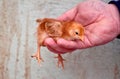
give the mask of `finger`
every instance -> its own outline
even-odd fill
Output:
[[[52,52],[58,54],[65,54],[67,52],[61,52],[54,49],[49,46],[46,47]]]
[[[70,20],[74,20],[75,17],[77,13],[77,8],[75,7],[70,10],[66,12],[57,18],[59,20],[64,20],[62,21]]]
[[[51,38],[47,38],[45,41],[45,45],[53,52],[58,53],[70,52],[76,49],[73,49],[75,48],[69,49],[61,47]]]
[[[59,54],[72,53],[70,52],[74,51],[74,49],[68,50],[67,50],[66,52],[66,49],[64,53],[64,49],[60,48],[63,50],[61,51],[57,50],[51,47],[52,46],[47,46],[47,47],[50,51],[54,53]]]
[[[61,47],[69,49],[77,49],[78,48],[78,44],[77,41],[70,41],[63,39],[59,39],[57,42],[57,44]]]

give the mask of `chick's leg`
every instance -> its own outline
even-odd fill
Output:
[[[58,58],[58,62],[57,64],[58,68],[61,63],[62,68],[64,69],[64,65],[63,61],[65,61],[65,59],[62,59],[64,58],[60,55],[62,54],[58,54],[58,56],[54,58]]]
[[[30,56],[33,58],[35,57],[38,61],[39,64],[40,62],[44,60],[41,58],[40,50],[40,46],[38,46],[37,51],[34,55]]]

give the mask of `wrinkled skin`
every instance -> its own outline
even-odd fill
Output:
[[[78,41],[68,41],[63,39],[59,39],[57,42],[57,43],[51,38],[47,38],[44,42],[48,49],[53,52],[56,53],[64,54],[64,53],[73,51],[77,49],[82,49],[96,46],[105,44],[111,41],[116,38],[117,35],[120,34],[120,18],[119,13],[115,5],[111,4],[108,4],[98,0],[90,0],[80,3],[76,6],[59,17],[57,18],[60,20],[73,20],[78,22],[82,24],[85,28],[85,34],[84,41],[76,40]]]

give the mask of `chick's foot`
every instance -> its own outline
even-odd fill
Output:
[[[45,61],[41,58],[40,53],[36,52],[38,53],[36,53],[30,57],[35,58],[36,58],[36,59],[40,65],[41,60],[43,62]]]
[[[66,60],[62,58],[64,57],[60,56],[62,55],[60,54],[59,53],[57,57],[54,57],[58,59],[57,66],[60,67],[60,63],[62,67],[64,70],[64,62],[62,62]]]

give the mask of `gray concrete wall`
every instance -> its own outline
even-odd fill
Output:
[[[65,64],[65,68],[63,71],[61,68],[57,68],[56,63],[57,63],[56,59],[54,59],[55,54],[52,53],[44,47],[42,49],[42,55],[44,59],[44,63],[43,61],[39,66],[36,60],[31,58],[30,56],[34,53],[36,52],[36,39],[35,35],[36,27],[36,21],[35,23],[36,18],[50,17],[55,18],[78,3],[79,2],[81,2],[81,0],[0,0],[0,79],[120,79],[120,72],[119,74],[120,68],[120,40],[116,39],[113,41],[105,45],[100,46],[82,50],[78,50],[71,54],[66,54],[62,56],[66,59]]]

